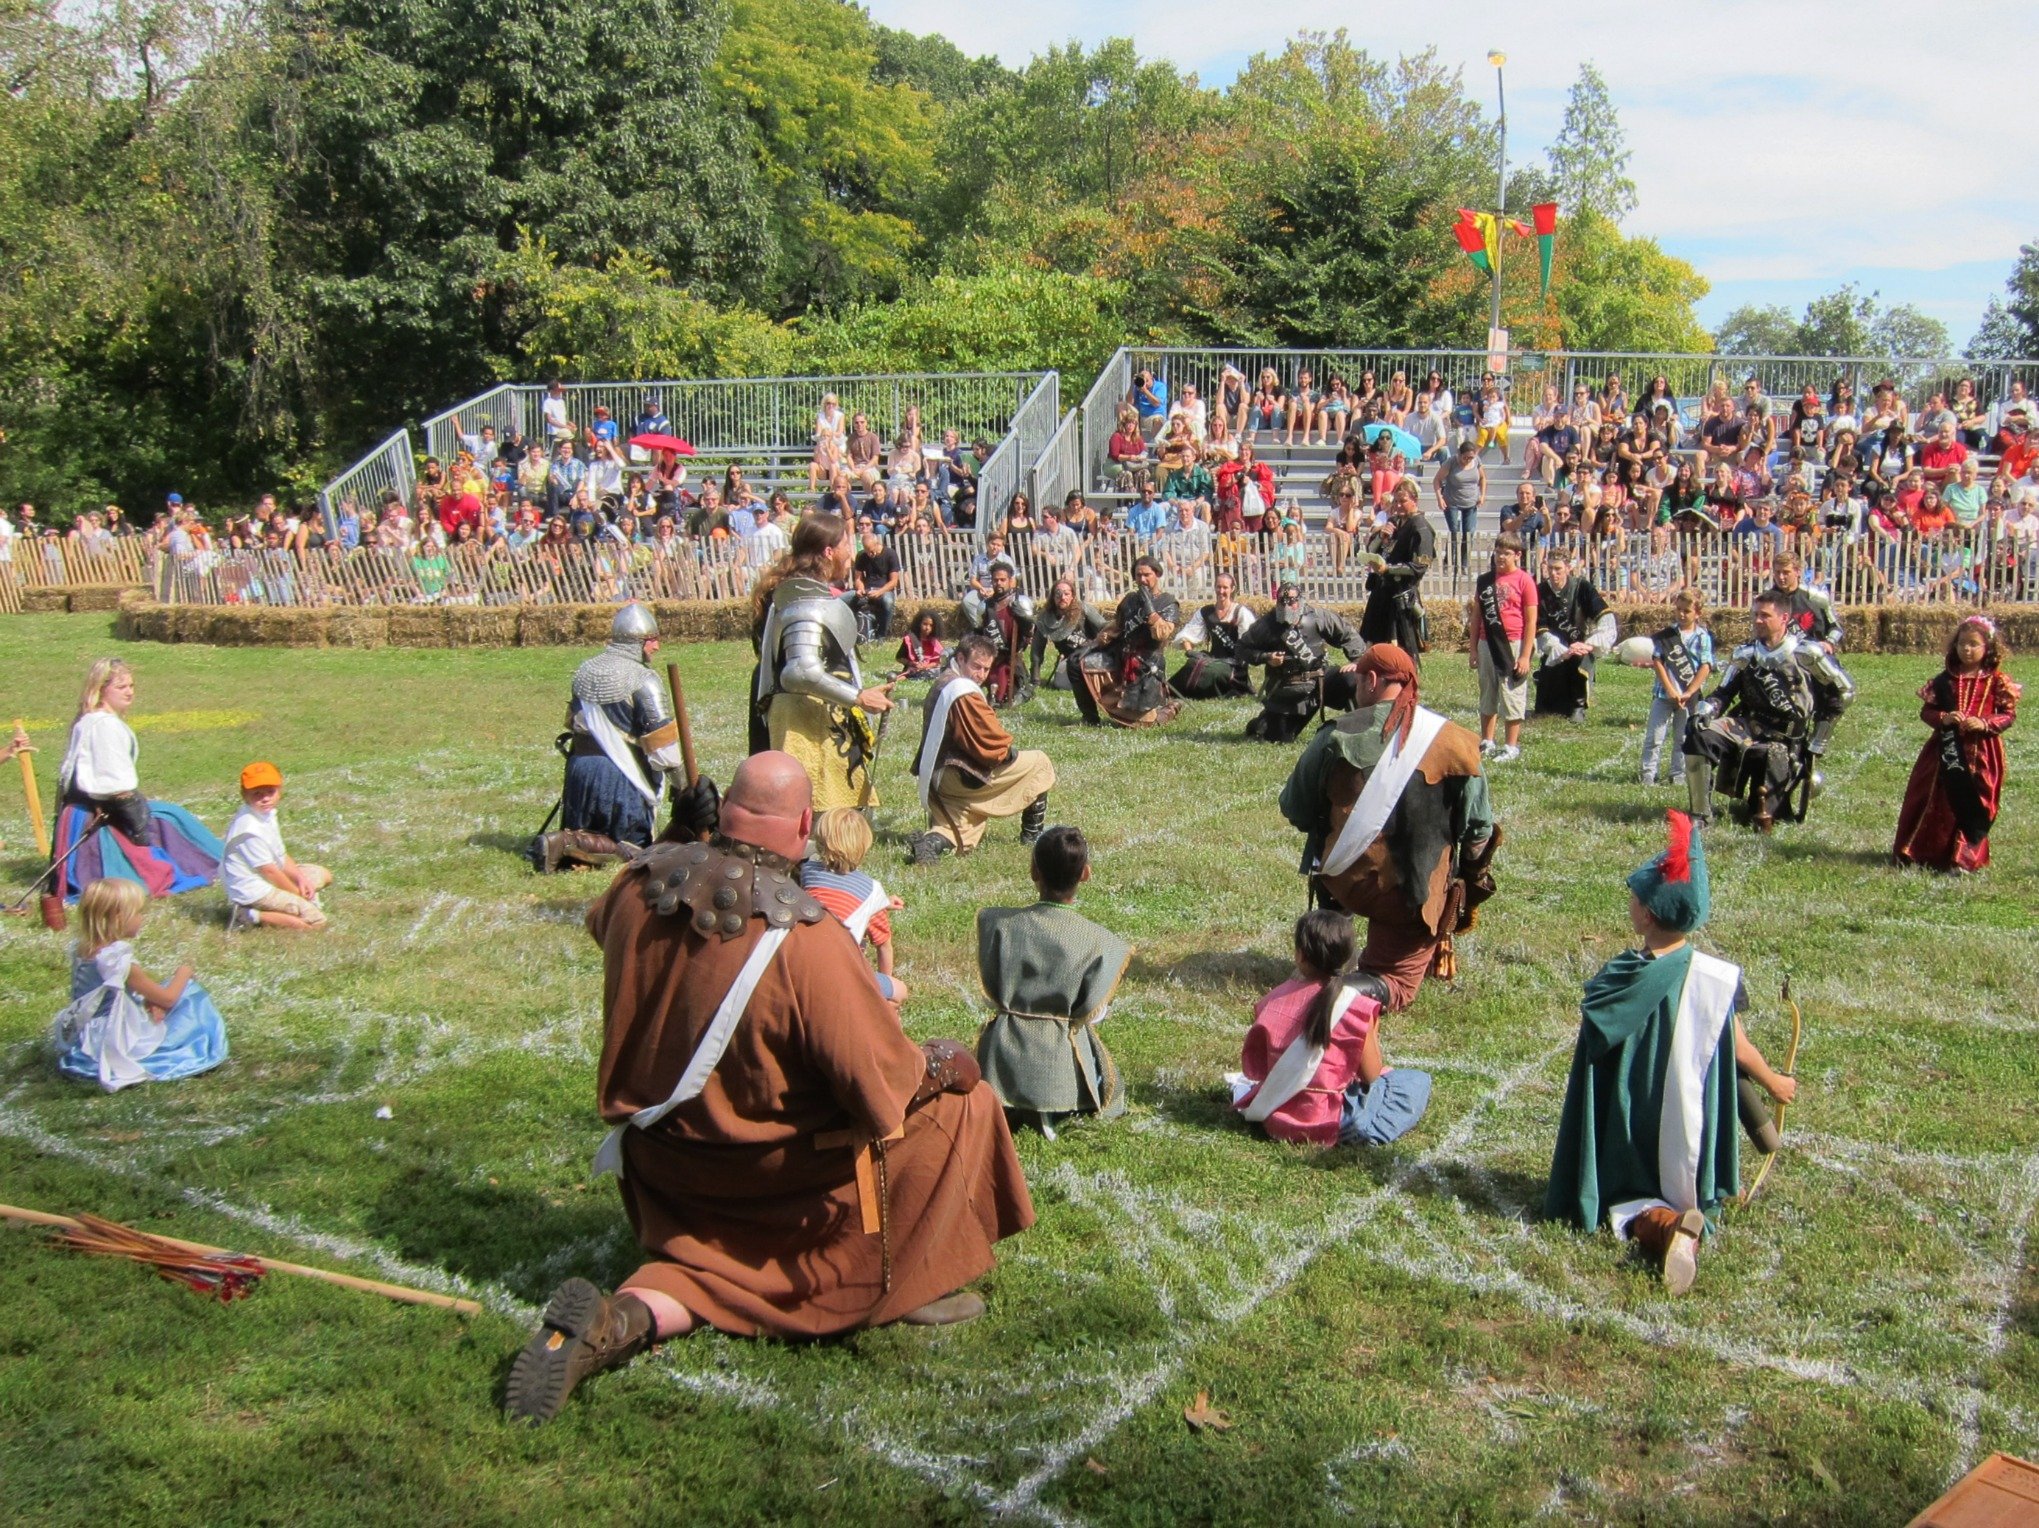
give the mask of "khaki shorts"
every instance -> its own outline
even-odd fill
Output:
[[[1504,721],[1522,721],[1526,717],[1529,686],[1526,676],[1512,683],[1504,683],[1501,675],[1497,673],[1488,643],[1482,639],[1475,641],[1479,683],[1479,709],[1482,716],[1497,716]]]
[[[326,916],[316,901],[304,898],[278,888],[272,888],[248,907],[259,912],[272,912],[298,918],[313,928],[322,928],[326,922]],[[332,877],[321,866],[300,866],[317,886],[329,885]]]

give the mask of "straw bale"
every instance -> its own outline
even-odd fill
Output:
[[[520,646],[556,646],[579,645],[577,607],[549,605],[518,607],[517,641]]]
[[[362,649],[376,649],[389,645],[388,610],[382,607],[336,607],[328,613],[327,640],[330,646]]]
[[[20,590],[21,608],[24,613],[39,614],[65,613],[68,609],[68,590],[62,587],[28,587]]]
[[[570,639],[575,645],[598,646],[607,642],[616,613],[622,608],[619,604],[569,606],[576,618],[574,637]]]
[[[391,646],[408,647],[436,647],[448,645],[447,631],[449,610],[438,606],[400,606],[389,607],[386,613],[388,642]]]
[[[451,647],[506,647],[518,645],[518,624],[515,610],[508,607],[457,606],[441,609],[441,638],[444,645]]]
[[[129,586],[118,584],[100,584],[76,587],[70,591],[69,608],[73,613],[92,612],[110,612],[119,609],[122,596],[128,591]]]

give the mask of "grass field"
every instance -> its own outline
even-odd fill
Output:
[[[1669,1302],[1613,1242],[1535,1223],[1585,976],[1627,939],[1621,875],[1660,845],[1669,792],[1633,782],[1644,676],[1609,672],[1590,725],[1532,725],[1525,759],[1495,772],[1503,890],[1463,949],[1458,986],[1433,985],[1385,1031],[1389,1056],[1437,1074],[1431,1117],[1393,1150],[1312,1155],[1257,1140],[1231,1118],[1221,1087],[1256,995],[1286,975],[1298,842],[1273,805],[1294,751],[1239,741],[1246,705],[1204,705],[1159,735],[1082,730],[1065,695],[1032,702],[1016,729],[1058,763],[1052,817],[1084,826],[1099,856],[1086,907],[1138,950],[1105,1032],[1132,1087],[1130,1118],[1020,1142],[1040,1224],[1004,1248],[983,1321],[946,1332],[886,1330],[803,1348],[692,1336],[587,1387],[555,1426],[528,1432],[499,1420],[500,1383],[538,1303],[568,1273],[611,1282],[636,1261],[611,1184],[589,1180],[601,965],[579,922],[594,879],[535,879],[516,852],[553,800],[568,651],[266,651],[136,647],[144,783],[223,828],[241,763],[268,756],[290,777],[283,821],[293,852],[337,871],[329,936],[227,936],[217,891],[159,905],[138,945],[152,972],[191,960],[227,1015],[234,1059],[206,1079],[108,1096],[58,1080],[42,1036],[66,992],[67,947],[22,918],[0,926],[0,1198],[478,1295],[489,1311],[472,1321],[282,1277],[224,1308],[126,1266],[72,1258],[18,1228],[0,1233],[0,1489],[15,1521],[406,1522],[1207,1521],[1903,1521],[1987,1449],[2039,1450],[2039,1295],[2025,1258],[2039,1183],[2031,738],[2012,732],[2009,803],[1987,876],[1952,882],[1885,868],[1897,797],[1922,737],[1914,695],[1931,659],[1865,658],[1812,824],[1761,841],[1729,828],[1709,838],[1716,912],[1702,942],[1747,968],[1755,1038],[1780,1060],[1788,1028],[1774,998],[1787,970],[1807,1011],[1801,1092],[1771,1184],[1707,1249],[1693,1296]],[[1026,896],[1025,861],[1009,827],[969,861],[906,870],[911,716],[888,739],[878,869],[908,907],[895,919],[914,1035],[970,1037],[981,1017],[969,933],[976,906]],[[1,706],[37,721],[46,797],[86,661],[112,647],[105,617],[18,617],[0,624]],[[683,650],[705,764],[725,782],[740,752],[744,651]],[[8,885],[35,870],[9,765],[0,792]],[[1428,699],[1464,720],[1472,687],[1462,662],[1432,659]],[[1193,1434],[1181,1413],[1205,1389],[1233,1427]]]

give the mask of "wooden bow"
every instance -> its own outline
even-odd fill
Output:
[[[1790,977],[1786,975],[1781,988],[1781,1000],[1790,1010],[1793,1025],[1791,1038],[1781,1071],[1786,1077],[1794,1075],[1803,1030],[1802,1012],[1799,1004],[1792,998]],[[1749,1204],[1762,1187],[1773,1166],[1777,1152],[1767,1153],[1749,1187],[1741,1194],[1738,1203],[1744,1205]],[[1781,1137],[1787,1104],[1780,1102],[1775,1105],[1773,1122]]]

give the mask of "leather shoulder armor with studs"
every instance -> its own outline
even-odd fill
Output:
[[[800,885],[792,864],[776,854],[719,837],[707,844],[657,844],[637,861],[644,870],[646,900],[661,916],[685,918],[701,936],[716,935],[726,941],[742,934],[752,918],[762,918],[771,928],[786,929],[796,923],[815,924],[827,915],[821,904]]]

